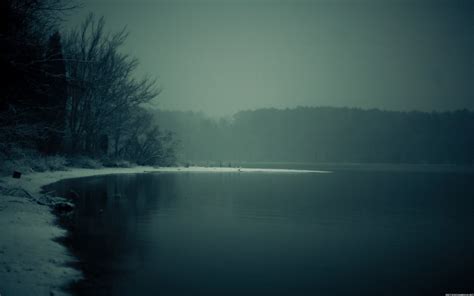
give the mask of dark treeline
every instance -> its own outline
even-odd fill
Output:
[[[3,73],[0,88],[0,160],[5,161],[21,158],[26,154],[84,156],[103,159],[119,159],[144,164],[155,164],[168,165],[174,163],[173,141],[169,133],[164,133],[153,123],[152,115],[141,106],[160,94],[155,81],[146,77],[140,80],[134,73],[139,61],[122,52],[121,48],[126,40],[127,32],[123,30],[115,33],[106,31],[104,19],[89,15],[78,28],[66,31],[61,31],[61,21],[70,13],[74,13],[74,3],[58,0],[2,0],[2,21],[0,35],[0,66]]]
[[[301,108],[281,110],[275,109],[262,109],[254,111],[245,111],[235,114],[231,120],[214,120],[197,113],[162,111],[157,111],[156,118],[162,126],[175,130],[182,144],[181,159],[192,161],[222,161],[329,162],[374,163],[413,163],[472,164],[474,160],[474,112],[465,110],[450,112],[400,112],[324,107],[310,108]]]

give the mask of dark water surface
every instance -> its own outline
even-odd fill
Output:
[[[70,232],[67,244],[79,260],[86,279],[72,286],[77,295],[443,295],[447,293],[474,293],[474,174],[467,172],[419,171],[337,170],[330,174],[223,173],[163,173],[103,176],[62,181],[52,186],[60,195],[72,197],[71,189],[79,194],[73,200],[77,208],[70,219],[60,219]]]

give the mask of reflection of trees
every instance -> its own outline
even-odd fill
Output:
[[[73,253],[82,261],[81,268],[84,272],[86,280],[76,284],[74,288],[86,293],[89,285],[93,285],[95,291],[99,286],[106,292],[112,288],[106,279],[119,277],[121,273],[137,267],[130,266],[130,262],[143,262],[145,248],[144,241],[140,239],[140,234],[146,230],[146,220],[164,204],[171,202],[170,197],[174,197],[174,175],[165,175],[159,176],[148,174],[133,175],[116,175],[70,180],[61,182],[55,186],[60,196],[67,196],[72,189],[79,197],[75,200],[76,208],[70,221],[66,224],[70,231],[68,240]],[[134,256],[141,260],[133,260]]]

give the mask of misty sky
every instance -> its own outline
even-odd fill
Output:
[[[118,30],[126,24],[130,34],[125,50],[141,60],[139,72],[157,76],[164,92],[157,98],[158,106],[165,109],[202,111],[213,116],[228,115],[240,110],[264,107],[327,106],[341,106],[398,110],[449,110],[463,108],[474,109],[474,1],[438,0],[375,0],[371,1],[349,0],[318,1],[314,0],[222,0],[218,1],[192,0],[119,1],[84,0],[84,7],[68,21],[71,26],[80,23],[88,12],[104,15],[109,29]]]

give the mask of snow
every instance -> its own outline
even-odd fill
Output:
[[[165,172],[178,172],[213,173],[213,172],[218,173],[253,173],[257,172],[264,173],[330,173],[330,171],[312,170],[304,170],[282,169],[276,169],[254,168],[246,168],[224,167],[190,167],[186,168],[180,167],[172,167],[168,168],[162,168],[158,171]]]
[[[68,294],[60,288],[69,282],[80,279],[81,275],[78,271],[68,266],[74,259],[65,247],[53,240],[65,235],[65,231],[56,225],[54,216],[45,202],[47,198],[42,192],[42,186],[65,179],[99,175],[145,173],[158,172],[192,173],[329,173],[327,171],[273,169],[239,168],[187,167],[157,168],[140,166],[131,168],[114,168],[90,169],[72,168],[66,171],[57,171],[26,174],[20,180],[9,177],[0,178],[0,290],[0,295],[64,295]]]

